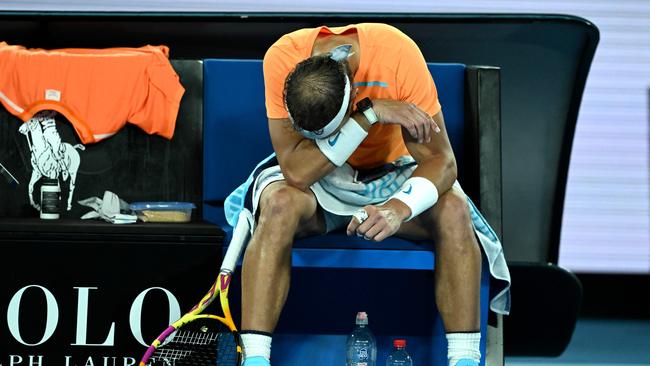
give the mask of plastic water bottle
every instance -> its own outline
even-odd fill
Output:
[[[368,317],[366,312],[358,312],[356,318],[356,326],[348,338],[347,343],[347,349],[346,366],[375,366],[377,350],[375,338],[368,326]]]
[[[406,351],[406,340],[402,339],[395,339],[393,342],[394,349],[388,357],[386,362],[386,366],[412,366],[412,359]]]

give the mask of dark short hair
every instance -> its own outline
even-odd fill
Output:
[[[340,110],[344,95],[345,81],[345,75],[349,73],[346,61],[341,62],[332,60],[329,53],[327,54],[313,56],[298,63],[292,72],[286,78],[284,88],[284,99],[295,126],[308,131],[316,131],[323,128]]]

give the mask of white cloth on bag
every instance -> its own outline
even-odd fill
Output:
[[[95,197],[88,198],[78,201],[80,205],[88,207],[94,210],[83,215],[80,219],[93,219],[98,218],[114,224],[126,224],[135,223],[137,220],[137,215],[121,213],[130,211],[128,203],[121,199],[114,193],[105,190],[103,198]]]

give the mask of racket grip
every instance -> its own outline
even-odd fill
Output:
[[[226,271],[232,273],[249,237],[252,217],[252,214],[247,209],[243,209],[240,213],[237,223],[233,231],[233,235],[226,253],[221,268],[221,272]]]

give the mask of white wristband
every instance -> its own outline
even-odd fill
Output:
[[[438,191],[434,184],[428,179],[421,177],[412,177],[406,180],[398,192],[391,197],[392,198],[400,200],[411,209],[411,214],[406,221],[410,220],[414,217],[420,214],[434,205],[438,199]]]
[[[335,134],[326,138],[320,139],[316,139],[315,142],[320,150],[331,162],[337,166],[342,166],[365,138],[368,134],[354,119],[350,117],[343,127]]]

